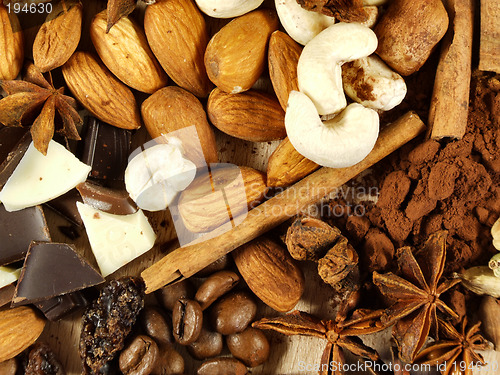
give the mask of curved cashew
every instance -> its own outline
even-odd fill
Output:
[[[404,79],[385,64],[378,56],[373,55],[368,57],[353,61],[342,66],[342,80],[345,93],[353,100],[369,108],[387,111],[400,104],[406,95],[407,89]]]
[[[141,209],[152,211],[157,211],[165,209],[173,200],[179,192],[185,189],[194,179],[196,172],[196,167],[194,163],[189,160],[184,158],[180,141],[172,137],[167,144],[159,144],[149,148],[138,154],[130,160],[125,172],[125,181],[126,189],[132,198]]]
[[[323,30],[335,23],[335,18],[331,17],[315,12],[306,10],[300,6],[296,0],[275,0],[275,4],[278,16],[282,25],[291,38],[300,44],[305,45],[318,34]]]
[[[388,2],[388,0],[363,0],[363,6],[379,6],[384,4]]]
[[[379,127],[379,118],[377,112],[356,103],[351,104],[337,116],[330,120],[322,122],[314,103],[304,93],[294,91],[290,93],[285,119],[285,124],[289,140],[299,153],[320,165],[332,168],[340,168],[352,166],[365,158],[373,148],[378,137]]]
[[[259,7],[263,2],[263,0],[195,0],[197,5],[203,13],[215,18],[231,18],[243,15]]]
[[[311,40],[304,48],[299,60],[297,70],[299,89],[313,101],[320,115],[325,115],[337,113],[346,107],[347,103],[342,86],[342,76],[341,65],[346,62],[356,60],[371,54],[376,50],[378,41],[374,32],[366,26],[354,23],[337,23],[327,28]]]

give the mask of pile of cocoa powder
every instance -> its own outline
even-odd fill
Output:
[[[484,264],[495,251],[491,243],[490,228],[500,213],[500,77],[478,72],[473,75],[467,132],[463,139],[454,141],[437,141],[420,138],[398,150],[376,166],[372,175],[379,184],[379,198],[376,204],[364,203],[367,214],[360,216],[346,214],[341,218],[330,216],[332,223],[344,230],[359,252],[362,268],[366,271],[390,269],[396,248],[408,245],[416,247],[423,243],[430,234],[440,229],[449,230],[446,271],[454,271],[477,264]],[[333,200],[329,206],[339,204],[339,200]]]

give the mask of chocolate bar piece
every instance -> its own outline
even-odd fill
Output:
[[[135,213],[138,209],[135,203],[130,197],[128,193],[124,190],[115,190],[104,187],[88,182],[83,182],[76,187],[83,199],[83,203],[91,206],[98,210],[117,215],[126,215]]]
[[[84,139],[84,147],[81,161],[92,167],[90,177],[95,178],[107,186],[107,182],[119,181],[123,181],[124,177],[124,173],[127,165],[131,142],[131,132],[102,122],[94,117],[86,117],[87,128]]]
[[[18,127],[4,127],[0,129],[0,191],[19,163],[31,142],[31,135],[26,128]]]
[[[35,304],[37,308],[38,308],[42,311],[46,318],[52,321],[56,321],[76,310],[80,308],[86,307],[88,303],[86,299],[80,291],[76,291],[78,292],[70,293],[54,297],[49,299]]]
[[[41,206],[36,206],[13,212],[7,212],[2,204],[0,207],[0,265],[5,265],[20,260],[24,259],[32,240],[37,241],[51,241],[48,227]]]
[[[77,291],[104,282],[104,278],[76,252],[74,246],[63,243],[37,242],[32,242],[27,254],[16,289],[12,304],[14,306],[37,302],[61,295]]]
[[[75,189],[73,189],[63,195],[52,200],[44,204],[55,212],[74,224],[81,227],[83,224],[82,220],[76,206],[76,202],[82,202],[81,194]]]

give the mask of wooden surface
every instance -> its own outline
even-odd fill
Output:
[[[493,71],[500,74],[500,2],[497,0],[480,0],[481,12],[480,50],[479,69],[487,71]]]

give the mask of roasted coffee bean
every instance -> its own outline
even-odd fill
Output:
[[[205,277],[209,276],[214,273],[225,269],[228,267],[231,259],[228,255],[225,255],[220,258],[207,266],[195,274],[194,277]]]
[[[200,334],[203,322],[203,315],[202,310],[198,302],[193,300],[181,299],[176,302],[172,314],[173,337],[174,336],[175,341],[182,345],[188,345],[196,341]]]
[[[216,358],[204,361],[197,371],[197,375],[245,375],[249,374],[245,365],[235,358],[223,357],[221,358]]]
[[[169,322],[164,315],[158,308],[152,307],[147,307],[141,312],[140,319],[141,325],[147,335],[155,340],[159,344],[166,344],[172,342],[171,326]]]
[[[216,331],[224,335],[228,335],[240,332],[246,329],[250,322],[255,318],[257,306],[252,297],[247,292],[241,291],[229,293],[217,301],[210,309],[210,322]]]
[[[119,367],[124,375],[148,375],[152,373],[155,368],[160,353],[157,345],[153,339],[144,335],[139,335],[133,339],[133,340],[121,353],[119,359]]]
[[[242,332],[230,335],[226,337],[226,342],[229,349],[234,357],[242,361],[247,367],[255,367],[263,363],[269,358],[270,348],[269,342],[264,334],[261,330],[249,327]]]
[[[12,358],[8,360],[0,363],[0,374],[5,375],[16,375],[16,374],[18,367],[17,362],[15,358]]]
[[[190,344],[187,348],[189,353],[196,359],[202,360],[213,357],[217,356],[221,353],[223,346],[223,339],[221,334],[217,332],[210,331],[204,326],[198,338],[194,343]]]
[[[240,279],[238,275],[234,272],[230,271],[221,271],[212,275],[203,282],[200,286],[195,296],[195,300],[199,302],[203,311],[208,307],[220,297],[229,291],[238,283]]]
[[[172,311],[177,300],[182,299],[193,299],[194,295],[194,288],[190,281],[186,279],[180,282],[170,285],[164,287],[155,292],[155,295],[159,303],[166,309]]]
[[[66,375],[63,367],[51,349],[47,344],[43,343],[35,343],[31,349],[28,356],[28,362],[25,371],[24,375]]]
[[[152,374],[155,375],[182,375],[184,372],[184,368],[185,366],[183,357],[177,352],[171,344],[164,344],[159,347],[160,351],[160,355],[155,368]]]

